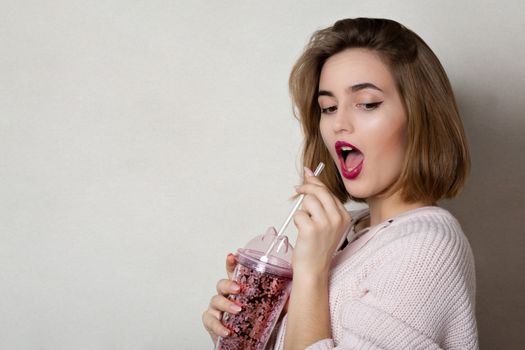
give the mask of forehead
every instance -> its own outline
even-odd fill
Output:
[[[352,48],[340,52],[328,58],[324,64],[321,71],[319,85],[319,90],[330,90],[348,86],[359,83],[370,82],[381,87],[383,90],[390,90],[396,85],[388,66],[383,61],[378,54],[370,50],[357,48]]]

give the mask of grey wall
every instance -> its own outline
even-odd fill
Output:
[[[214,291],[215,281],[224,275],[224,257],[270,225],[280,225],[291,205],[288,199],[299,180],[300,129],[292,117],[286,83],[290,69],[311,32],[344,17],[367,16],[395,18],[420,34],[441,58],[456,91],[472,148],[473,170],[469,184],[460,198],[443,204],[460,218],[476,256],[478,283],[478,318],[482,349],[515,349],[525,343],[524,264],[523,206],[525,99],[521,96],[525,81],[525,36],[522,31],[523,2],[515,1],[281,1],[14,1],[0,0],[0,349],[210,349],[210,342],[199,319]]]

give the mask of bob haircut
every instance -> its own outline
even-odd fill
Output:
[[[323,142],[319,127],[321,113],[317,98],[320,73],[325,62],[329,57],[346,49],[353,48],[367,49],[378,55],[387,66],[393,76],[407,116],[407,147],[403,168],[399,178],[390,189],[391,193],[400,189],[402,198],[409,202],[422,201],[426,203],[434,203],[441,199],[454,197],[462,190],[470,169],[470,156],[463,127],[451,85],[443,68],[435,54],[417,34],[393,20],[369,18],[341,19],[332,26],[315,32],[291,72],[289,86],[293,104],[295,117],[300,121],[305,138],[302,159],[304,164],[312,169],[321,161],[327,165],[320,177],[330,190],[344,203],[350,199],[363,202],[364,198],[352,198],[347,192],[336,165]]]

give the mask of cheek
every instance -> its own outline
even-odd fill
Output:
[[[326,122],[325,118],[321,117],[319,123],[319,130],[324,141],[325,141],[325,143],[328,136],[327,120]]]
[[[390,165],[397,169],[401,167],[405,157],[407,141],[405,129],[401,129],[391,134],[389,138],[385,139],[386,143],[382,146],[384,150],[389,150],[385,154],[388,158]]]
[[[379,129],[375,129],[375,134],[369,136],[377,141],[374,144],[374,154],[378,161],[377,165],[382,167],[383,165],[397,172],[402,165],[405,156],[407,141],[405,123],[400,123],[394,129],[392,123],[387,127]]]
[[[326,148],[330,151],[330,146],[333,142],[333,140],[331,140],[331,137],[329,132],[328,127],[326,122],[323,122],[323,118],[321,118],[321,120],[319,124],[319,128],[322,139],[324,144]]]
[[[323,124],[323,118],[321,118],[321,120],[319,124],[319,128],[323,143],[333,161],[337,164],[339,163],[339,160],[337,155],[335,151],[335,137],[332,131],[331,126],[325,121]]]

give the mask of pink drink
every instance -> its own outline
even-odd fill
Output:
[[[259,260],[261,253],[250,249],[239,249],[238,259],[239,263],[235,269],[233,278],[240,286],[240,293],[228,297],[243,308],[238,314],[224,313],[222,321],[225,327],[230,328],[230,335],[224,338],[220,338],[216,348],[218,350],[264,350],[268,340],[287,300],[291,289],[292,275],[291,265],[284,260],[271,256],[267,264]]]

